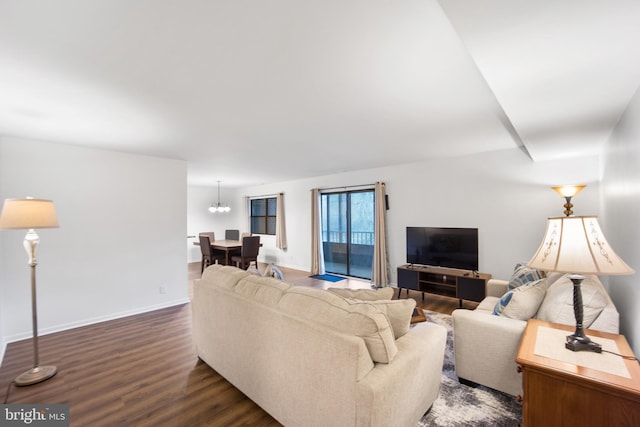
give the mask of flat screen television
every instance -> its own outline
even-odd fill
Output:
[[[478,247],[478,228],[447,228],[425,227],[406,227],[407,263],[431,266],[435,266],[477,271],[479,266]]]

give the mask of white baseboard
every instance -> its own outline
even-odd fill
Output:
[[[184,304],[190,302],[189,297],[167,302],[151,306],[142,307],[130,310],[82,320],[75,322],[39,329],[38,334],[40,336],[98,323],[153,311],[161,309]],[[4,352],[7,344],[18,341],[31,338],[32,336],[32,331],[29,331],[5,337],[1,355],[4,356]],[[0,361],[3,359],[0,356]]]

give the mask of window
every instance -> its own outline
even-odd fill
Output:
[[[251,224],[251,234],[260,234],[275,235],[276,229],[276,212],[277,200],[274,196],[273,198],[264,198],[251,200],[251,216],[250,220]]]

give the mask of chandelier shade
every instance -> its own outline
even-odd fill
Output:
[[[225,213],[230,212],[231,208],[227,205],[223,205],[220,201],[220,182],[222,181],[217,181],[218,185],[218,197],[216,205],[212,202],[211,206],[208,208],[209,212],[214,213]]]

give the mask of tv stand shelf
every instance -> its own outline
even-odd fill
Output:
[[[402,289],[413,290],[421,292],[424,301],[424,293],[435,294],[458,299],[461,308],[463,300],[479,302],[483,300],[486,294],[486,283],[491,278],[491,274],[471,272],[467,270],[463,270],[439,267],[421,266],[408,264],[397,267],[398,298],[400,298]]]

